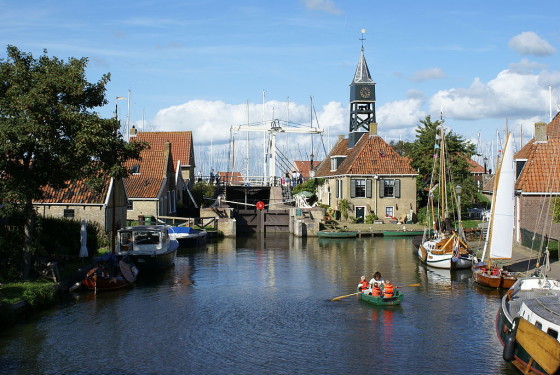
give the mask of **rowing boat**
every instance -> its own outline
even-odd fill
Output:
[[[400,305],[404,298],[404,295],[397,289],[395,289],[393,297],[386,298],[382,297],[374,296],[368,294],[362,293],[358,293],[360,300],[361,300],[370,304],[378,306],[385,306]]]

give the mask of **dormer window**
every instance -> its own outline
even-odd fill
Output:
[[[334,155],[336,156],[331,156],[331,166],[330,171],[332,172],[337,170],[342,163],[346,157],[345,155]]]
[[[131,172],[133,174],[140,174],[140,165],[138,164],[134,164],[136,165],[132,165]]]

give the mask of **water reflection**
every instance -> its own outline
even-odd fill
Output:
[[[0,338],[0,374],[55,374],[64,373],[97,374],[121,373],[126,374],[254,374],[259,373],[282,374],[307,373],[333,374],[376,373],[515,373],[502,360],[500,346],[493,332],[494,318],[500,299],[474,287],[466,272],[453,273],[425,268],[418,260],[408,239],[364,238],[352,240],[321,240],[280,235],[261,235],[207,243],[202,249],[181,249],[174,267],[159,275],[139,279],[136,286],[129,290],[97,295],[80,294],[76,301],[44,313],[36,319],[6,332]],[[397,285],[421,283],[420,287],[401,288],[406,297],[402,305],[389,308],[373,306],[351,297],[331,302],[332,297],[353,293],[360,275],[372,276],[376,270]]]

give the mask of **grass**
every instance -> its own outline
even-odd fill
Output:
[[[36,281],[16,282],[4,284],[0,288],[0,302],[3,304],[12,304],[24,299],[30,306],[35,307],[54,302],[56,298],[56,284],[46,280],[38,280]]]
[[[480,220],[462,220],[462,225],[464,229],[478,228],[478,224],[483,222]]]

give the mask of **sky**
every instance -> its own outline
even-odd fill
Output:
[[[231,154],[242,153],[237,158],[240,162],[249,149],[249,159],[262,159],[264,141],[261,133],[230,132],[232,126],[278,119],[309,127],[313,112],[313,126],[324,130],[323,136],[284,134],[277,136],[279,148],[296,159],[323,158],[340,133],[347,136],[349,124],[349,89],[360,55],[362,44],[371,75],[376,84],[378,134],[386,140],[414,140],[415,128],[428,115],[438,120],[442,112],[446,127],[477,144],[479,151],[491,157],[497,139],[502,139],[507,125],[514,134],[519,145],[531,137],[534,122],[549,121],[550,107],[554,117],[560,103],[560,3],[556,0],[529,1],[475,0],[468,1],[290,0],[186,1],[148,0],[91,1],[79,0],[0,0],[0,59],[6,58],[6,46],[13,45],[38,57],[46,49],[49,55],[64,59],[88,57],[87,75],[89,82],[96,82],[106,73],[111,73],[106,95],[109,104],[97,110],[102,117],[114,116],[116,106],[123,124],[129,112],[130,124],[147,131],[193,131],[197,162],[204,170],[213,167],[224,170]],[[232,152],[232,139],[236,139],[237,151]]]

